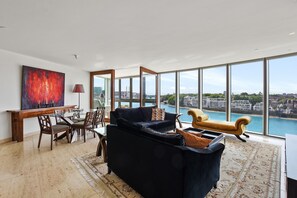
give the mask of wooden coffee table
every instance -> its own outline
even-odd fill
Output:
[[[99,138],[99,142],[97,147],[96,156],[101,156],[101,152],[103,156],[103,161],[106,162],[107,162],[107,151],[106,142],[107,138],[106,133],[107,135],[106,131],[106,127],[99,127],[101,128],[97,128],[90,130],[97,134]]]

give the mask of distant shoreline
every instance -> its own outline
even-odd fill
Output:
[[[287,118],[275,116],[269,116],[269,118],[273,118],[278,119],[288,120],[297,121],[297,117],[296,119],[292,118]],[[234,113],[231,114],[243,115],[252,116],[259,117],[263,117],[262,115],[252,114],[235,113]],[[204,111],[211,112],[219,113],[223,113],[225,112],[217,111],[210,110],[206,110]],[[166,104],[162,103],[162,105],[164,105],[174,108],[176,107],[174,105]],[[179,107],[182,109],[187,109],[194,108],[196,107]]]

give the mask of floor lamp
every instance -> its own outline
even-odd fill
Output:
[[[78,109],[80,109],[80,93],[84,93],[84,88],[82,84],[75,84],[73,91],[73,93],[78,93]]]

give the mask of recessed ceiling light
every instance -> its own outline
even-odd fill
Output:
[[[287,35],[291,36],[297,34],[294,32],[292,32]]]

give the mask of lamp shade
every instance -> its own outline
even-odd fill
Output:
[[[84,88],[82,84],[75,84],[73,91],[73,93],[84,93]]]

